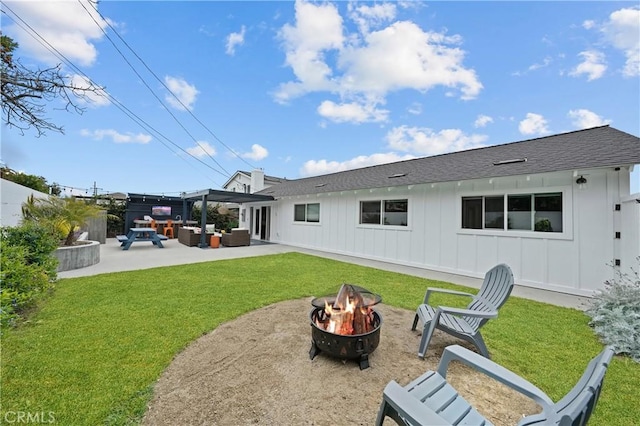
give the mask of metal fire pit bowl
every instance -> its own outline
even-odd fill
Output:
[[[380,339],[380,331],[382,323],[382,318],[378,312],[373,311],[373,323],[374,329],[370,332],[358,335],[341,335],[332,333],[322,329],[316,324],[316,319],[325,319],[324,302],[322,307],[314,307],[310,314],[310,319],[312,330],[312,345],[309,353],[311,361],[319,352],[324,352],[330,356],[341,359],[354,359],[359,361],[359,366],[361,370],[369,367],[368,357],[378,346]]]

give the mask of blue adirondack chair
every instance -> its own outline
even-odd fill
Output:
[[[597,356],[591,360],[581,378],[569,393],[555,404],[544,392],[513,372],[476,353],[458,345],[446,347],[436,372],[429,371],[404,387],[393,381],[389,382],[383,391],[383,399],[377,416],[376,425],[381,426],[387,415],[401,425],[423,426],[492,425],[458,393],[446,380],[447,367],[451,361],[459,361],[532,399],[542,407],[542,412],[524,417],[518,422],[517,426],[536,425],[585,426],[597,404],[606,371],[614,353],[613,347],[607,347]]]
[[[412,330],[416,329],[419,319],[423,325],[423,330],[418,352],[419,358],[424,358],[429,343],[436,328],[474,344],[485,357],[490,358],[489,353],[479,329],[490,319],[497,317],[499,308],[505,303],[511,292],[514,284],[513,274],[509,266],[505,264],[499,264],[487,272],[479,292],[475,295],[469,293],[437,288],[427,288],[423,303],[418,306],[413,323]],[[442,306],[435,307],[428,304],[430,295],[435,292],[466,296],[473,298],[465,309],[461,309]]]

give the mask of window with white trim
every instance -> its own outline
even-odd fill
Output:
[[[510,194],[486,196],[476,196],[462,197],[462,229],[486,229],[523,230],[541,232],[550,232],[559,233],[563,232],[563,204],[561,191],[551,193],[519,194]]]
[[[395,226],[407,226],[408,220],[408,199],[401,199],[399,200],[382,200],[360,201],[360,224],[388,225]]]
[[[320,203],[311,203],[307,204],[294,204],[294,222],[305,222],[318,223],[319,221]]]

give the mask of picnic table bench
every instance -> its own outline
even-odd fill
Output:
[[[127,235],[117,235],[116,238],[121,244],[122,250],[128,250],[131,245],[135,242],[151,242],[159,248],[164,248],[161,241],[169,239],[165,236],[157,233],[155,229],[151,228],[130,228],[130,229]]]

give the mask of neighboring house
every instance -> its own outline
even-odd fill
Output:
[[[534,139],[283,182],[258,192],[275,197],[275,201],[248,204],[252,237],[307,248],[480,278],[495,264],[504,262],[512,266],[516,284],[579,295],[591,295],[615,275],[615,267],[624,272],[639,265],[636,260],[640,253],[640,194],[630,195],[630,173],[640,161],[640,141],[638,137],[606,126]]]
[[[18,226],[22,219],[22,205],[32,194],[36,198],[40,198],[47,199],[49,195],[45,193],[26,187],[5,179],[0,179],[1,183],[0,192],[1,214],[1,219],[0,226]]]
[[[255,169],[251,172],[241,171],[237,171],[222,187],[225,191],[238,192],[252,194],[287,181],[287,179],[265,175],[263,169]],[[225,205],[232,213],[238,217],[239,227],[247,228],[251,228],[250,223],[254,224],[253,229],[256,229],[256,238],[267,239],[267,235],[263,232],[267,229],[267,223],[269,219],[266,208],[262,209],[251,210],[251,215],[247,214],[247,209],[236,203],[225,203]]]
[[[237,171],[222,187],[225,191],[248,193],[254,193],[272,186],[286,181],[286,179],[265,175],[263,170],[259,169],[255,169],[253,172]]]

